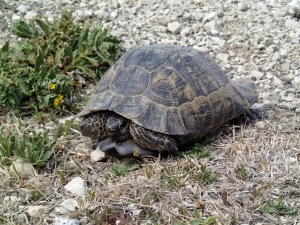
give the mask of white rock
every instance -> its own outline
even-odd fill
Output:
[[[287,56],[288,54],[288,50],[286,49],[281,49],[280,51],[280,55],[283,56]]]
[[[26,20],[29,20],[35,17],[36,15],[37,17],[37,13],[34,11],[29,11],[29,13],[28,11],[24,17]]]
[[[24,13],[26,13],[28,10],[28,6],[24,5],[25,4],[21,4],[16,8],[19,12]]]
[[[283,84],[282,80],[275,76],[273,77],[273,81],[272,81],[275,86],[283,86]]]
[[[85,11],[78,9],[74,11],[73,16],[74,16],[79,19],[82,19],[84,16],[84,12]]]
[[[54,225],[78,225],[80,224],[80,220],[79,222],[78,220],[65,217],[58,217],[54,219],[56,220],[55,221]]]
[[[77,116],[70,116],[68,117],[60,118],[58,121],[59,124],[66,124],[66,122],[69,122],[77,118],[75,117]]]
[[[87,7],[87,4],[83,2],[79,2],[79,6],[78,4],[79,8],[83,8]]]
[[[298,91],[299,93],[300,91],[300,76],[296,76],[296,78],[295,76],[292,82],[292,84]]]
[[[255,128],[261,130],[265,128],[265,123],[263,121],[259,121],[255,123]]]
[[[209,31],[212,35],[215,35],[219,33],[219,27],[216,21],[209,21],[211,22],[207,22],[204,26],[205,30]]]
[[[207,14],[206,14],[203,19],[204,23],[206,21],[210,21],[217,17],[217,14],[215,12],[211,12]]]
[[[93,11],[91,10],[84,10],[83,13],[84,17],[91,17],[93,15]]]
[[[266,53],[270,54],[274,52],[275,51],[272,45],[266,48]]]
[[[132,44],[129,42],[127,41],[126,40],[122,46],[124,49],[128,51],[128,50],[132,48]]]
[[[260,79],[262,78],[264,74],[261,72],[256,70],[252,70],[250,74],[250,77],[255,77],[257,81],[258,80],[262,80]]]
[[[186,36],[190,33],[191,29],[190,27],[187,27],[183,28],[180,32],[180,33],[182,36]]]
[[[49,209],[47,208],[49,207],[43,206],[38,205],[36,206],[28,206],[27,211],[27,212],[31,217],[36,218],[40,218],[44,216]]]
[[[79,205],[77,201],[74,199],[68,199],[64,201],[57,206],[54,211],[57,213],[62,214],[68,214],[68,213],[77,211],[79,209]]]
[[[95,162],[100,161],[107,158],[106,154],[104,153],[106,152],[101,151],[99,147],[99,146],[95,149],[97,150],[92,151],[91,154],[91,161]]]
[[[220,46],[221,47],[223,47],[225,45],[226,41],[222,39],[221,39],[218,37],[216,37],[212,36],[211,39],[213,42],[214,43]]]
[[[110,14],[109,18],[111,21],[116,19],[118,15],[118,11],[114,11]]]
[[[229,55],[230,54],[221,53],[219,53],[217,57],[222,61],[226,63],[227,61],[228,63]]]
[[[278,104],[277,105],[279,108],[292,110],[296,109],[296,105],[295,104],[291,102],[287,102],[283,101],[284,102],[281,102]]]
[[[282,96],[281,99],[284,101],[289,102],[293,102],[295,98],[295,95],[291,93],[286,96]]]
[[[294,33],[290,33],[291,42],[294,44],[299,44],[300,42],[300,29],[299,32]]]
[[[299,30],[300,32],[300,23],[297,21],[291,19],[287,19],[285,22],[285,25],[288,29],[293,30]]]
[[[86,189],[85,181],[80,177],[75,177],[68,183],[64,186],[65,189],[70,192],[75,196],[79,196],[80,197],[84,196]]]
[[[174,34],[178,34],[180,32],[181,28],[181,26],[179,22],[177,21],[172,22],[168,23],[167,27],[170,32]]]
[[[12,21],[19,20],[21,17],[19,15],[15,14],[13,14],[12,17]]]
[[[238,10],[243,11],[244,11],[248,10],[249,6],[248,0],[243,0],[239,3],[238,8]]]
[[[283,63],[281,66],[282,70],[287,72],[287,70],[288,72],[290,68],[290,64],[288,63]]]
[[[20,159],[17,159],[15,162],[14,161],[10,167],[10,171],[12,174],[16,174],[21,177],[23,178],[27,178],[31,176],[35,176],[36,174],[36,172],[32,164],[28,162],[24,161]]]
[[[203,15],[201,11],[197,9],[194,16],[194,20],[197,21],[201,21],[203,19]]]

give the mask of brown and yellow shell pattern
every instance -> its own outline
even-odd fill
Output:
[[[106,73],[97,85],[93,94],[87,105],[78,116],[86,116],[95,112],[108,110],[116,113],[147,129],[165,134],[177,136],[181,142],[188,142],[199,138],[214,130],[231,119],[244,113],[258,98],[258,93],[253,81],[246,79],[235,80],[231,81],[218,65],[205,53],[192,48],[173,45],[150,45],[131,50],[123,55]]]

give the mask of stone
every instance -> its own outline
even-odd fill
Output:
[[[75,196],[79,197],[83,197],[85,193],[86,189],[85,181],[80,177],[76,177],[74,178],[64,186],[64,188]]]
[[[209,32],[213,35],[217,35],[219,32],[219,27],[216,21],[209,21],[211,22],[207,22],[204,26],[205,30]]]
[[[74,199],[68,199],[66,200],[65,200],[56,207],[55,207],[54,211],[59,214],[67,214],[72,212],[76,212],[79,208],[79,206],[78,202]]]
[[[294,79],[292,80],[292,84],[298,91],[299,93],[300,91],[300,76],[298,76],[294,77]]]
[[[277,103],[278,108],[292,110],[296,109],[296,105],[294,103],[290,102],[287,102],[284,101],[280,102],[278,105]]]
[[[269,54],[273,53],[275,50],[273,47],[274,46],[270,46],[266,48],[266,53]]]
[[[24,17],[24,19],[28,20],[32,19],[38,15],[35,11],[28,11]]]
[[[280,98],[284,101],[289,102],[293,102],[295,97],[295,95],[291,93],[290,92],[287,96],[283,96]]]
[[[287,19],[285,22],[286,29],[287,28],[290,30],[300,31],[300,23],[297,21],[291,19]]]
[[[181,26],[179,22],[177,21],[172,22],[168,23],[167,27],[169,31],[173,34],[178,34],[181,30]]]
[[[226,63],[227,63],[229,58],[229,54],[221,53],[219,53],[217,57],[222,61]]]
[[[99,146],[95,149],[97,150],[92,151],[91,154],[91,160],[92,162],[96,162],[101,161],[107,158],[106,154],[104,153],[106,152],[101,151]]]
[[[248,0],[242,0],[238,5],[238,10],[241,11],[245,11],[249,9],[249,5]]]
[[[255,77],[256,80],[261,80],[262,76],[263,78],[264,73],[261,72],[256,70],[252,70],[250,74],[250,77]]]
[[[15,9],[21,13],[26,13],[28,10],[28,6],[24,5],[25,4],[21,4]]]
[[[203,19],[202,21],[206,22],[207,21],[211,21],[217,17],[217,13],[215,12],[211,12],[207,14],[206,14]]]
[[[114,11],[110,14],[109,19],[111,21],[112,21],[116,19],[118,15],[118,11]]]
[[[78,221],[78,220],[65,217],[59,217],[55,218],[55,220],[54,225],[80,225],[80,221]]]
[[[190,34],[191,28],[190,27],[187,27],[183,28],[180,32],[181,35],[184,36],[188,36],[186,35]]]
[[[275,86],[283,86],[283,81],[282,83],[281,79],[277,78],[279,77],[274,76],[272,81]]]
[[[35,206],[28,206],[27,211],[28,215],[34,218],[39,218],[44,217],[44,216],[49,209],[48,207],[44,206],[37,205]]]
[[[31,176],[35,176],[36,174],[36,172],[32,164],[28,162],[24,161],[20,159],[16,159],[16,161],[12,163],[12,165],[10,167],[10,171],[11,173],[21,177],[23,178],[27,178]]]
[[[11,19],[13,20],[11,21],[20,20],[21,17],[19,15],[15,14],[13,14]]]
[[[286,72],[289,71],[290,67],[290,64],[288,63],[283,63],[281,66],[282,70]]]

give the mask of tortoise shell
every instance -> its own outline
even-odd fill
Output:
[[[105,74],[97,85],[92,96],[84,109],[78,115],[85,116],[100,111],[112,111],[147,129],[165,134],[183,136],[193,136],[200,137],[220,126],[231,119],[242,114],[257,100],[258,94],[253,81],[249,80],[242,80],[230,81],[227,76],[217,64],[205,53],[192,48],[173,45],[150,45],[131,50],[124,54]]]

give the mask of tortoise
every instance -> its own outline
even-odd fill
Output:
[[[250,79],[244,79],[230,80],[225,73],[209,55],[193,48],[181,46],[159,44],[140,47],[127,52],[107,71],[96,86],[94,91],[86,106],[78,115],[83,118],[79,126],[81,133],[99,142],[100,149],[105,152],[116,151],[122,155],[152,155],[158,152],[178,152],[180,146],[197,141],[232,119],[246,113],[247,109],[258,100],[258,92],[254,82]]]

